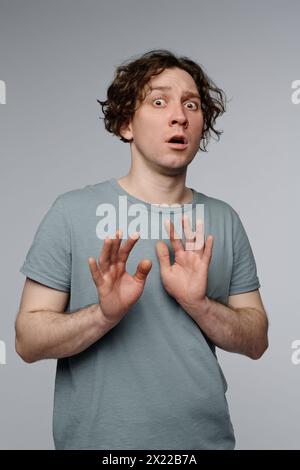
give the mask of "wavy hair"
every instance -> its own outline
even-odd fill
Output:
[[[184,70],[190,74],[195,81],[201,100],[201,107],[203,115],[204,124],[199,149],[207,153],[206,146],[214,132],[218,141],[223,131],[215,129],[215,120],[226,111],[226,96],[223,90],[217,87],[215,83],[210,79],[201,66],[186,56],[178,56],[166,49],[159,49],[146,52],[141,56],[134,60],[123,63],[116,68],[114,78],[107,91],[107,99],[104,101],[96,100],[101,106],[104,117],[104,124],[107,131],[119,137],[122,142],[130,142],[121,135],[120,131],[129,124],[134,115],[138,105],[144,100],[146,93],[146,86],[152,77],[159,74],[168,68],[172,68],[176,67]]]

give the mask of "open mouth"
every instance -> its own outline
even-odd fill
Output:
[[[188,145],[187,139],[183,136],[173,136],[167,143],[173,148],[183,149],[187,147]]]

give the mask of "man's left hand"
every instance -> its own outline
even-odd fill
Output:
[[[199,218],[196,223],[196,232],[191,231],[188,217],[185,216],[181,219],[186,241],[185,247],[175,231],[173,223],[169,220],[166,224],[166,228],[170,238],[170,242],[174,251],[174,265],[170,264],[169,250],[167,244],[160,240],[156,245],[156,250],[160,265],[161,280],[167,292],[177,300],[185,310],[189,309],[196,306],[198,307],[205,304],[207,299],[206,295],[208,270],[212,255],[212,250],[214,237],[210,234],[204,242],[204,230],[203,223]]]

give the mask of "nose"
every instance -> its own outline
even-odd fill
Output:
[[[171,112],[169,120],[169,125],[172,126],[177,123],[184,126],[185,127],[187,126],[188,122],[186,114],[184,112],[181,104],[177,105],[174,105]]]

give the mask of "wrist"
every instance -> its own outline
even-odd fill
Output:
[[[205,316],[208,314],[210,307],[210,300],[206,295],[204,298],[193,303],[186,304],[182,304],[182,307],[194,318],[201,316]]]
[[[94,317],[95,321],[95,324],[100,336],[102,336],[116,325],[116,322],[113,322],[108,319],[104,314],[101,308],[100,304],[94,304],[93,307],[92,313]]]

